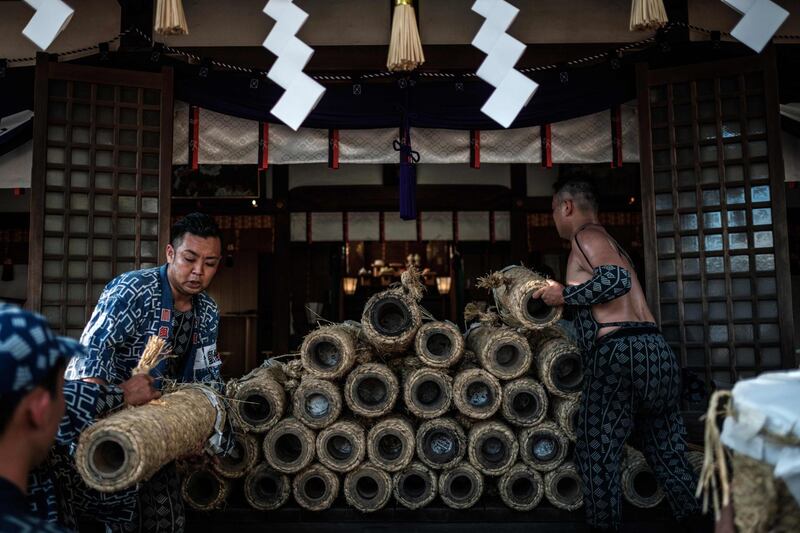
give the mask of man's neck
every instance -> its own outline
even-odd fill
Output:
[[[581,230],[588,224],[595,224],[599,225],[599,220],[596,214],[589,215],[585,215],[581,216],[574,221],[572,230],[571,239]]]
[[[7,438],[5,443],[0,444],[0,477],[4,478],[19,488],[22,493],[27,494],[27,490],[29,462],[25,454],[25,450],[13,447],[13,442],[9,442]]]

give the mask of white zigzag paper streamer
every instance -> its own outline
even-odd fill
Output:
[[[36,12],[24,29],[22,33],[42,50],[46,50],[55,39],[68,24],[74,12],[69,6],[60,0],[24,0]]]
[[[296,131],[324,94],[325,88],[302,71],[305,67],[313,54],[313,49],[295,36],[308,17],[308,14],[288,0],[269,0],[263,9],[264,13],[276,20],[275,24],[263,43],[264,47],[278,57],[267,75],[285,91],[271,111],[274,116]]]
[[[771,39],[789,15],[788,11],[770,0],[722,0],[726,4],[744,15],[731,32],[732,36],[741,42],[759,53]]]
[[[471,9],[486,19],[471,44],[488,55],[475,74],[482,79],[497,88],[480,110],[507,129],[524,106],[528,103],[538,87],[538,84],[514,68],[525,49],[525,45],[505,32],[518,14],[519,10],[504,0],[476,0]]]

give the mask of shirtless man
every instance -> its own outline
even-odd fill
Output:
[[[559,236],[571,242],[571,252],[568,261],[566,287],[554,281],[534,295],[552,306],[568,305],[574,308],[574,323],[578,341],[584,353],[584,381],[579,413],[576,446],[577,463],[582,477],[587,521],[594,531],[616,531],[621,525],[620,465],[624,445],[632,431],[636,431],[643,445],[642,451],[656,475],[676,518],[691,531],[706,531],[709,526],[699,515],[700,508],[694,494],[697,478],[686,458],[685,430],[680,411],[681,373],[676,357],[660,332],[649,309],[629,256],[598,222],[596,195],[588,182],[572,180],[557,184],[552,203],[553,216]]]

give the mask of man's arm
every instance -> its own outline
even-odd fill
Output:
[[[602,230],[589,228],[575,236],[576,244],[582,253],[576,255],[580,268],[585,271],[592,274],[591,278],[585,282],[577,285],[565,287],[563,291],[564,304],[583,306],[605,303],[624,295],[631,290],[631,275],[628,269],[629,266],[616,247],[609,239],[606,233]],[[595,268],[591,265],[600,265]]]
[[[86,348],[87,355],[83,357],[72,357],[64,377],[68,380],[82,380],[101,385],[111,382],[114,355],[117,349],[135,333],[143,312],[140,304],[141,292],[133,292],[124,285],[118,285],[111,288],[107,288],[94,310],[90,319],[81,336],[81,342]]]

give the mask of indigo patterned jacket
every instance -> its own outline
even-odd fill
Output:
[[[88,356],[84,358],[72,358],[64,378],[71,380],[93,377],[100,378],[111,384],[118,384],[129,379],[150,336],[159,334],[163,309],[160,267],[128,272],[113,279],[105,288],[80,340],[87,348]],[[216,348],[219,316],[218,307],[212,298],[204,292],[194,298],[193,313],[196,319],[195,333],[197,337],[193,366],[193,379],[182,380],[180,376],[166,376],[185,381],[205,382],[220,388],[220,361]]]

